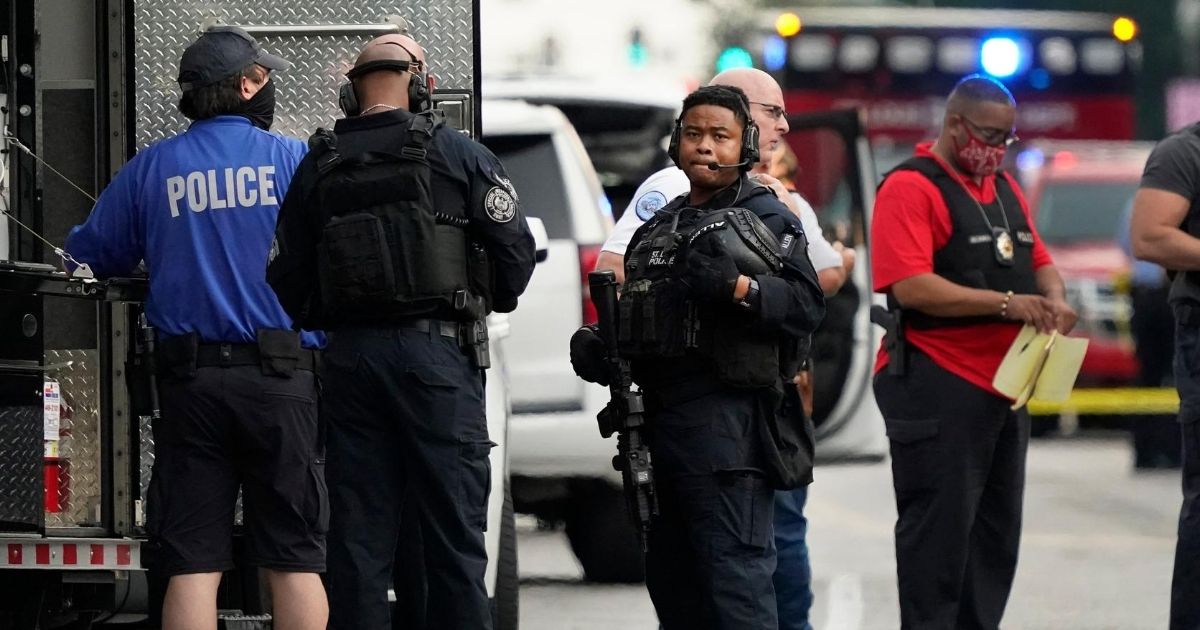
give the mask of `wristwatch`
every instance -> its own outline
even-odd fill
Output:
[[[736,302],[738,306],[751,311],[757,309],[760,290],[759,284],[756,279],[750,277],[747,292],[741,299]]]

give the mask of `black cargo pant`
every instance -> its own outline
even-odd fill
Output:
[[[423,602],[427,628],[485,630],[492,626],[484,578],[487,561],[484,534],[490,478],[489,453],[492,444],[488,439],[483,400],[483,378],[452,339],[440,335],[435,326],[431,333],[405,328],[343,330],[332,333],[322,363],[322,414],[328,424],[327,471],[331,511],[328,563],[331,629],[378,630],[392,627],[386,593],[391,582],[398,537],[410,528],[401,522],[401,514],[418,519],[424,557],[408,566],[396,567],[396,572],[422,572],[422,579],[396,581],[424,589],[424,594],[397,593],[397,600],[416,606]],[[406,617],[421,618],[421,611],[401,611]]]
[[[1017,564],[1029,426],[1028,413],[1009,410],[1010,401],[985,391],[936,365],[926,354],[912,348],[907,373],[901,377],[882,371],[875,377],[874,392],[885,421],[889,439],[898,518],[894,531],[902,629],[995,630],[1000,624]]]
[[[1169,286],[1155,287],[1134,286],[1131,291],[1132,308],[1131,331],[1136,344],[1136,354],[1140,367],[1137,382],[1138,386],[1155,388],[1167,386],[1172,382],[1172,359],[1174,352],[1174,315],[1168,302]],[[1178,467],[1180,463],[1180,432],[1176,419],[1168,415],[1143,414],[1132,416],[1132,433],[1136,468]]]
[[[1170,630],[1200,630],[1200,321],[1191,319],[1197,315],[1192,314],[1188,317],[1181,317],[1176,326],[1175,379],[1181,401],[1179,416],[1182,435],[1182,472],[1183,502],[1179,518],[1172,587]]]
[[[664,630],[748,630],[777,628],[776,606],[772,575],[776,566],[772,527],[774,492],[763,479],[756,433],[756,395],[752,392],[725,392],[709,394],[658,410],[650,419],[652,431],[650,442],[660,514],[653,524],[646,561],[646,584]]]

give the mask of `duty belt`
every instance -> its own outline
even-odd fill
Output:
[[[254,344],[233,344],[229,343],[213,344],[206,343],[197,345],[196,360],[196,367],[234,367],[239,366],[260,365],[262,361],[258,346]],[[299,353],[296,369],[311,371],[315,371],[317,352],[303,347]]]
[[[462,324],[451,321],[428,319],[416,319],[414,320],[406,320],[395,324],[396,328],[417,330],[416,331],[428,333],[435,329],[441,336],[449,338],[461,343],[462,341],[460,331]]]

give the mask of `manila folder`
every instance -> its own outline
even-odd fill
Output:
[[[1023,405],[1031,398],[1050,401],[1062,401],[1068,398],[1078,375],[1088,344],[1087,339],[1071,338],[1054,333],[1048,334],[1038,333],[1034,327],[1028,325],[1023,327],[1006,354],[993,379],[993,386],[997,391],[1015,400],[1014,409]]]

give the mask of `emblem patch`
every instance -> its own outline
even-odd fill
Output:
[[[486,212],[491,219],[498,223],[505,223],[510,221],[515,217],[517,206],[514,196],[504,187],[495,186],[490,189],[486,195],[484,204]]]
[[[660,209],[666,205],[667,200],[664,194],[658,191],[651,191],[639,197],[635,204],[635,212],[638,218],[644,221],[648,220]]]

